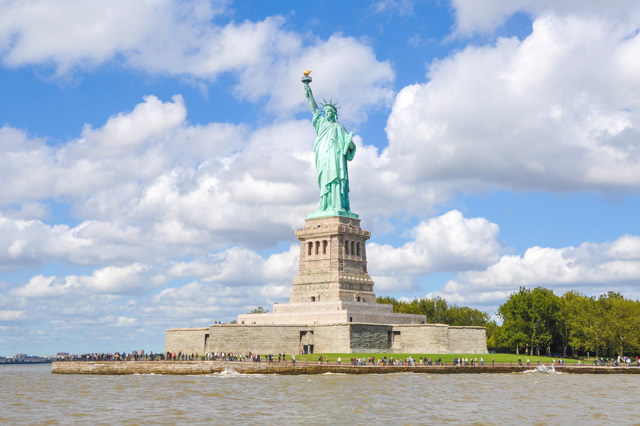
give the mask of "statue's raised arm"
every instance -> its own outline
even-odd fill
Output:
[[[312,80],[311,75],[310,77],[311,70],[305,70],[303,78],[302,76],[302,81],[304,85],[305,95],[307,99],[313,114],[317,112],[318,108],[311,89],[309,84]]]
[[[356,148],[351,134],[338,121],[338,108],[332,101],[326,102],[322,105],[322,111],[324,115],[320,112],[315,100],[309,84],[312,80],[310,76],[311,70],[306,70],[301,80],[304,84],[305,94],[313,114],[312,123],[316,131],[316,139],[314,145],[316,167],[318,183],[320,190],[320,202],[317,210],[306,217],[311,218],[333,216],[344,216],[354,218],[360,217],[350,210],[349,195],[349,180],[347,162],[354,158]]]

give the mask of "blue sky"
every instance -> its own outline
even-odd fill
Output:
[[[169,1],[5,1],[0,2],[0,175],[0,354],[148,350],[162,350],[165,328],[203,326],[288,299],[299,258],[294,233],[318,202],[312,148],[314,134],[300,79],[303,69],[311,68],[315,97],[338,100],[341,122],[354,133],[358,151],[350,167],[352,208],[373,233],[367,251],[376,294],[407,298],[441,296],[451,303],[476,307],[492,314],[513,290],[541,285],[561,294],[571,288],[593,296],[612,289],[637,300],[640,280],[640,196],[640,133],[640,8],[635,1],[505,0],[298,2]]]

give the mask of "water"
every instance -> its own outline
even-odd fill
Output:
[[[420,374],[284,376],[259,376],[240,375],[230,372],[207,376],[169,376],[157,375],[111,376],[55,375],[50,374],[50,365],[21,365],[17,366],[0,366],[0,424],[309,424],[431,424],[452,423],[499,424],[640,424],[640,404],[637,393],[640,375],[579,375],[535,372],[529,373],[432,375]]]

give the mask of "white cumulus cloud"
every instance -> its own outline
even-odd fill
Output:
[[[505,22],[509,17],[518,12],[526,13],[536,16],[552,13],[564,16],[602,16],[619,20],[636,19],[640,18],[640,8],[637,1],[631,0],[616,0],[605,2],[598,0],[495,0],[487,1],[465,0],[451,0],[456,16],[456,30],[463,34],[469,34],[475,32],[491,32]]]
[[[411,231],[412,240],[398,248],[385,244],[369,243],[367,247],[367,257],[370,263],[369,269],[380,290],[396,290],[411,285],[415,278],[436,272],[451,271],[460,271],[488,266],[498,260],[501,248],[497,239],[499,227],[483,218],[465,218],[457,209],[442,215],[422,222]]]
[[[113,295],[136,294],[144,294],[165,284],[166,280],[163,275],[155,273],[151,266],[137,263],[124,266],[109,266],[94,270],[91,275],[70,275],[63,277],[37,275],[31,278],[25,286],[14,289],[11,294],[20,297],[43,297],[62,296],[73,292],[77,295],[88,294],[109,294]]]
[[[431,64],[426,83],[407,86],[398,93],[386,127],[389,145],[385,154],[394,168],[404,170],[399,179],[407,183],[445,185],[454,183],[465,190],[490,187],[511,190],[604,190],[612,188],[638,191],[640,150],[638,146],[640,122],[640,80],[634,77],[640,74],[640,35],[636,30],[638,24],[624,25],[595,16],[587,17],[545,15],[534,19],[532,33],[522,41],[515,38],[498,38],[494,45],[468,46],[455,54]]]
[[[372,49],[361,41],[338,34],[323,40],[284,29],[286,20],[280,16],[266,17],[259,21],[236,22],[229,20],[227,14],[233,12],[222,2],[165,0],[150,2],[132,2],[124,0],[101,0],[89,2],[78,0],[38,0],[29,2],[4,0],[0,20],[0,57],[6,65],[14,67],[28,65],[53,65],[58,76],[65,76],[79,69],[91,69],[109,62],[155,74],[183,76],[214,82],[221,73],[233,73],[238,78],[233,90],[236,95],[252,100],[269,96],[268,110],[278,116],[302,109],[306,102],[299,79],[303,70],[311,66],[319,77],[314,84],[325,97],[341,95],[345,112],[354,121],[364,120],[368,108],[388,105],[393,95],[391,85],[394,75],[389,62],[377,60]],[[118,131],[124,129],[127,123],[120,123]],[[132,128],[132,138],[138,132]],[[327,93],[330,87],[335,92]]]

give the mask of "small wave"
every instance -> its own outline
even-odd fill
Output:
[[[553,365],[549,368],[543,364],[536,367],[535,369],[529,370],[524,371],[523,373],[527,374],[532,373],[555,374],[560,374],[562,373],[556,371]]]
[[[226,367],[222,372],[218,373],[218,376],[241,376],[242,374],[237,372],[235,369],[228,367]]]
[[[251,373],[247,374],[238,372],[238,371],[231,367],[226,367],[224,370],[218,373],[213,373],[206,376],[215,377],[263,377],[268,375],[262,374]]]
[[[217,372],[206,374],[199,375],[196,377],[237,377],[246,378],[267,377],[274,377],[270,374],[250,373],[240,373],[234,370],[225,370],[221,372]]]

